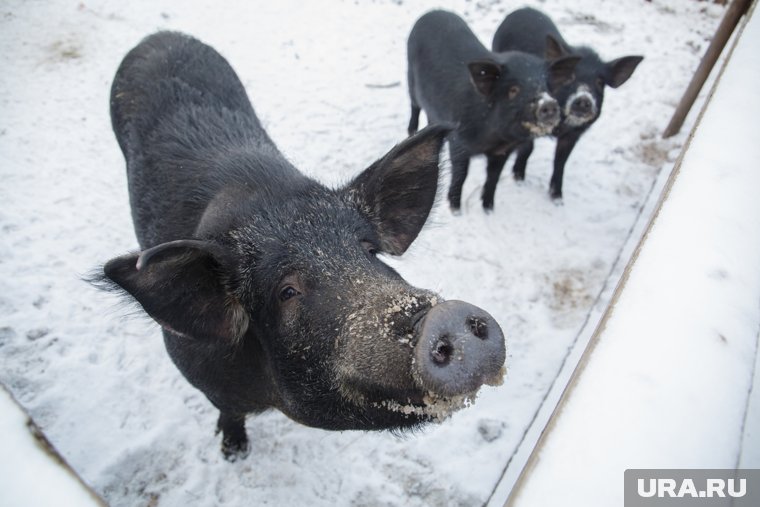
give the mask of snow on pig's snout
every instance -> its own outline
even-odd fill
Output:
[[[493,317],[479,307],[460,301],[441,301],[434,294],[407,288],[408,292],[402,297],[394,296],[382,304],[377,300],[360,305],[350,313],[336,353],[336,384],[344,398],[364,408],[377,426],[387,419],[395,425],[404,426],[428,420],[439,421],[471,403],[480,387],[485,384],[500,385],[504,373],[505,349],[504,335]],[[390,416],[391,411],[397,413],[397,417]]]

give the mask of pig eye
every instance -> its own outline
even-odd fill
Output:
[[[303,292],[301,283],[297,274],[292,273],[284,277],[280,282],[279,289],[277,295],[279,301],[283,303],[296,297],[302,295]]]
[[[596,79],[596,85],[599,90],[603,89],[604,85],[604,80],[600,77]]]
[[[516,85],[514,85],[509,88],[508,94],[508,98],[511,99],[515,98],[520,92],[520,87]]]
[[[283,302],[301,294],[298,290],[293,287],[288,285],[284,287],[280,290],[279,297],[280,301]]]

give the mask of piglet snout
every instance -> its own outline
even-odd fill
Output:
[[[552,128],[558,124],[560,120],[560,110],[558,104],[555,99],[546,96],[538,100],[536,115],[539,124]]]
[[[590,98],[583,95],[578,97],[572,102],[571,107],[571,113],[579,115],[587,115],[592,112],[593,104]]]
[[[446,301],[435,306],[425,315],[418,328],[418,340],[414,350],[415,361],[414,366],[416,375],[423,388],[441,396],[453,396],[472,393],[485,383],[497,383],[500,379],[505,359],[505,343],[502,331],[495,319],[485,311],[473,305],[460,301]]]

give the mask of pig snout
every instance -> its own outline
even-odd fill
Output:
[[[565,122],[571,126],[579,126],[592,121],[597,114],[597,104],[595,99],[586,86],[581,86],[576,92],[567,99],[564,107],[564,111],[566,118]]]
[[[472,393],[485,383],[498,384],[501,380],[505,358],[505,345],[504,336],[500,327],[492,316],[480,308],[462,301],[446,301],[435,306],[427,312],[418,325],[418,338],[414,353],[414,365],[415,373],[422,387],[436,394],[444,396],[454,396]]]
[[[536,117],[540,126],[549,129],[553,128],[560,122],[560,109],[556,100],[548,95],[545,95],[539,99],[536,109]]]
[[[575,114],[581,116],[585,116],[589,114],[592,110],[593,105],[590,99],[586,96],[580,96],[573,101],[571,105],[571,111]]]

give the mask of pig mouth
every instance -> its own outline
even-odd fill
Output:
[[[471,406],[475,401],[478,390],[457,396],[444,396],[428,391],[413,389],[396,391],[384,389],[370,393],[356,386],[350,387],[345,384],[341,390],[344,398],[356,406],[361,407],[372,419],[371,412],[397,415],[398,419],[391,426],[399,428],[424,422],[440,423],[459,410]]]
[[[387,412],[396,413],[405,417],[435,423],[439,423],[449,418],[456,412],[462,409],[467,408],[474,404],[478,393],[482,385],[498,386],[503,384],[507,368],[503,366],[498,372],[490,377],[484,378],[481,385],[470,392],[456,395],[442,395],[429,390],[416,392],[407,391],[389,396],[380,397],[379,401],[370,401],[367,405]]]
[[[399,390],[383,388],[377,389],[368,389],[367,386],[361,387],[363,382],[351,383],[343,382],[340,391],[343,399],[361,410],[371,419],[376,419],[372,414],[381,414],[396,415],[395,422],[382,424],[387,428],[402,428],[408,426],[413,426],[423,423],[440,423],[452,416],[455,412],[473,405],[480,389],[483,385],[498,386],[503,383],[506,372],[506,367],[502,367],[496,374],[483,379],[482,385],[464,394],[450,395],[442,395],[429,390],[417,388]]]
[[[452,416],[455,412],[469,407],[475,403],[480,387],[468,393],[450,396],[441,395],[428,390],[406,390],[395,392],[376,392],[370,395],[366,392],[359,394],[363,390],[357,387],[349,388],[345,384],[342,389],[345,400],[347,392],[354,392],[348,398],[356,405],[364,407],[364,410],[372,409],[389,414],[395,414],[401,417],[402,423],[398,427],[418,424],[423,422],[440,423]],[[483,380],[483,385],[498,386],[503,383],[506,372],[506,367],[502,367],[496,374]]]
[[[396,413],[409,417],[413,416],[417,418],[431,422],[441,422],[450,417],[454,412],[470,406],[474,403],[477,393],[477,391],[471,393],[449,397],[440,396],[434,393],[428,391],[420,398],[413,401],[410,397],[403,403],[393,399],[387,399],[380,402],[373,403],[373,407]]]
[[[593,120],[595,114],[579,115],[572,113],[567,116],[563,122],[566,125],[572,127],[578,127],[586,124]]]

